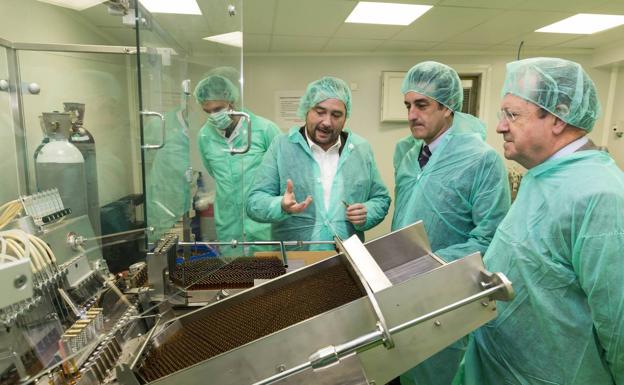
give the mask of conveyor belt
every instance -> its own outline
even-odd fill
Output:
[[[205,317],[190,322],[161,345],[147,352],[146,357],[139,367],[139,372],[146,381],[152,381],[250,342],[322,313],[341,306],[365,295],[354,281],[346,267],[342,265],[334,265],[299,280],[271,290],[261,295],[207,314]]]
[[[281,260],[277,258],[240,257],[228,263],[228,262],[218,259],[207,259],[192,261],[187,261],[177,266],[172,278],[175,283],[190,290],[226,289],[230,288],[246,288],[254,286],[254,279],[271,279],[283,275],[286,271]]]

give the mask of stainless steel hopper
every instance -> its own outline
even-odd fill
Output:
[[[363,245],[356,236],[337,243],[341,252],[335,256],[222,300],[160,326],[142,348],[130,365],[118,367],[118,380],[125,385],[134,385],[143,383],[184,385],[191,384],[383,384],[437,352],[496,316],[496,300],[508,300],[514,297],[510,282],[500,273],[491,274],[485,270],[480,255],[476,253],[448,264],[432,254],[422,223],[417,223]]]

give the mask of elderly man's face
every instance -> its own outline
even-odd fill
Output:
[[[307,134],[311,140],[326,151],[337,142],[337,141],[346,121],[346,111],[345,104],[341,101],[337,99],[327,99],[319,103],[309,110],[306,116],[306,128]]]
[[[504,155],[507,159],[514,160],[526,168],[531,168],[541,163],[550,156],[552,136],[551,126],[554,119],[553,115],[540,116],[539,112],[540,108],[536,105],[512,94],[507,94],[503,99],[501,105],[501,118],[497,126],[497,132],[503,135],[504,143]]]
[[[424,95],[411,91],[404,94],[404,102],[407,109],[410,129],[412,134],[415,138],[424,140],[428,144],[438,137],[449,128],[452,111],[440,104],[436,101]]]

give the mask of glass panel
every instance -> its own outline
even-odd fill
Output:
[[[154,230],[149,232],[149,241],[156,241],[175,226],[181,229],[183,225],[182,220],[190,207],[191,183],[188,113],[189,94],[188,65],[184,48],[174,43],[162,29],[157,20],[141,7],[137,20],[137,27],[139,31],[139,63],[140,97],[142,114],[143,154],[145,177],[147,225]]]
[[[0,183],[0,205],[6,202],[16,199],[19,192],[19,187],[17,169],[17,160],[15,136],[12,129],[13,125],[9,91],[10,79],[8,69],[7,52],[6,48],[0,46],[0,153],[4,155],[0,157],[0,170],[2,170],[4,183]]]
[[[21,77],[25,83],[37,83],[42,91],[37,95],[24,94],[23,107],[29,166],[30,185],[37,189],[31,192],[47,190],[55,187],[59,189],[64,205],[72,210],[72,216],[88,215],[96,234],[101,234],[100,221],[104,221],[105,233],[128,230],[124,228],[109,229],[107,214],[111,204],[140,193],[140,174],[137,134],[132,132],[135,111],[132,79],[127,69],[127,59],[124,55],[110,54],[20,51],[19,56]],[[72,118],[73,111],[82,116],[76,119]],[[105,217],[100,218],[100,206]],[[61,127],[54,126],[55,122],[60,122]],[[59,114],[53,111],[68,112]]]
[[[117,0],[74,11],[40,1],[2,2],[0,9],[9,21],[0,27],[0,38],[14,42],[6,49],[19,63],[13,73],[5,56],[0,56],[0,67],[19,92],[14,100],[0,92],[0,122],[10,130],[1,130],[4,168],[16,173],[9,189],[1,189],[0,234],[0,320],[0,382],[11,384],[36,382],[98,384],[114,377],[117,363],[129,364],[152,327],[172,316],[171,305],[176,305],[176,315],[196,306],[217,300],[287,271],[281,259],[238,258],[251,255],[262,247],[232,247],[234,242],[269,240],[269,233],[251,233],[244,205],[252,170],[264,153],[247,140],[248,124],[242,117],[229,138],[214,126],[206,126],[208,113],[217,111],[206,103],[221,99],[194,100],[193,91],[205,77],[218,75],[229,82],[236,97],[228,100],[228,119],[239,120],[234,111],[243,111],[242,48],[207,41],[201,38],[241,30],[242,1],[204,0],[198,2],[203,15],[172,15],[120,9]],[[206,240],[208,245],[176,244],[176,237],[187,240]],[[33,23],[26,27],[18,21],[23,14],[31,15]],[[154,229],[147,232],[150,241],[165,239],[155,248],[145,239],[147,226]],[[245,154],[231,154],[228,150],[242,150],[250,143],[253,149]],[[20,172],[19,147],[24,149],[24,172]],[[29,189],[21,192],[17,179],[28,181]],[[18,192],[30,195],[17,202]],[[164,124],[164,144],[160,115]],[[146,258],[146,243],[151,251]]]
[[[243,103],[241,82],[242,72],[242,47],[202,40],[206,37],[242,31],[242,1],[198,1],[202,15],[189,15],[150,13],[141,7],[139,20],[140,69],[142,110],[158,112],[164,116],[166,144],[162,149],[144,149],[146,176],[147,224],[155,230],[150,236],[151,242],[156,240],[173,227],[177,228],[181,239],[218,242],[243,242],[248,240],[244,223],[247,219],[244,207],[247,179],[245,165],[263,154],[232,155],[229,151],[233,149],[244,149],[247,145],[247,124],[243,118],[239,128],[230,119],[239,120],[238,116],[222,117],[228,129],[220,130],[214,125],[207,124],[208,112],[215,112],[221,108],[242,111]],[[159,144],[161,135],[159,118],[143,116],[144,144]],[[226,256],[250,255],[250,248],[216,245],[204,252]],[[204,83],[199,103],[191,93],[203,79],[217,75],[228,79],[223,83]],[[187,226],[179,219],[192,206],[194,215]],[[229,96],[220,97],[215,95],[221,91],[225,83]],[[188,84],[186,95],[182,84]],[[190,228],[193,236],[183,230]]]
[[[40,380],[50,383],[76,383],[81,377],[91,383],[101,382],[114,366],[119,353],[115,344],[145,333],[147,325],[138,315],[136,294],[126,298],[128,276],[138,278],[128,273],[129,265],[145,259],[142,177],[136,69],[134,17],[127,26],[118,11],[102,4],[80,11],[32,0],[0,2],[0,12],[5,18],[0,26],[0,37],[5,47],[0,47],[0,79],[8,79],[11,93],[0,91],[0,164],[5,182],[0,184],[0,368],[0,383],[14,384]],[[94,373],[93,365],[98,365],[98,378]]]

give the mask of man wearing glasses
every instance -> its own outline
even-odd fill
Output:
[[[402,86],[411,134],[397,144],[394,157],[396,187],[395,192],[396,201],[392,229],[396,230],[422,219],[434,253],[449,262],[476,252],[485,253],[498,225],[505,215],[510,206],[510,195],[507,174],[502,158],[484,141],[486,130],[484,124],[474,116],[462,113],[463,89],[457,72],[444,64],[429,61],[417,64],[406,74]],[[467,340],[462,339],[401,376],[402,385],[413,384],[444,385],[450,384],[463,355]]]
[[[487,269],[505,273],[512,282],[516,295],[514,301],[497,303],[498,317],[474,333],[467,350],[463,370],[456,380],[466,385],[513,384],[624,384],[624,223],[624,175],[608,154],[597,150],[586,134],[592,130],[600,110],[595,85],[579,64],[556,58],[533,58],[509,63],[503,90],[501,117],[497,130],[504,138],[504,155],[528,169],[516,199],[507,215],[500,225],[484,259]]]

